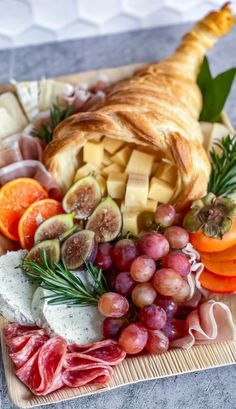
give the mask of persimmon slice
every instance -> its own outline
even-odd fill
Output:
[[[62,208],[61,203],[53,199],[45,199],[36,202],[30,205],[21,218],[19,222],[18,229],[18,233],[20,241],[22,248],[27,249],[31,249],[34,244],[34,235],[37,228],[43,221],[55,215],[59,214],[64,213]]]
[[[48,197],[46,190],[42,187],[40,183],[33,179],[29,178],[19,178],[5,184],[0,190],[0,230],[4,235],[12,240],[17,241],[19,240],[18,231],[18,224],[21,217],[27,208],[34,202]]]
[[[204,269],[199,278],[199,280],[203,288],[216,293],[231,293],[236,291],[236,277],[226,277],[220,276],[210,272],[206,269]]]
[[[233,246],[223,251],[218,252],[214,253],[214,256],[212,253],[202,252],[200,253],[202,258],[204,258],[204,260],[212,260],[215,262],[223,262],[232,260],[236,260],[236,245]]]
[[[206,268],[211,272],[221,276],[236,277],[236,259],[222,262],[218,262],[213,259],[213,260],[206,259],[202,257],[201,259]]]

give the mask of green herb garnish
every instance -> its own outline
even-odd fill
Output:
[[[44,297],[50,300],[47,303],[56,305],[61,304],[84,306],[92,305],[96,306],[101,295],[108,291],[108,285],[101,269],[97,268],[90,262],[85,262],[85,272],[88,276],[88,284],[84,284],[82,280],[76,275],[69,271],[63,262],[55,263],[50,261],[44,249],[39,264],[27,258],[23,260],[21,267],[28,276],[38,281],[40,286],[45,289],[49,290],[54,294]]]
[[[221,114],[231,89],[232,84],[234,80],[236,73],[236,68],[232,68],[218,75],[214,79],[212,76],[207,58],[205,57],[199,74],[197,82],[201,90],[203,98],[203,105],[199,120],[201,121],[216,122],[220,119]]]
[[[48,125],[42,123],[39,128],[34,131],[34,136],[38,137],[48,144],[51,141],[53,137],[53,132],[58,124],[70,116],[73,112],[73,108],[70,106],[65,107],[61,107],[58,105],[54,104],[50,110],[50,121]]]

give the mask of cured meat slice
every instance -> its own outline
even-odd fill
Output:
[[[5,326],[3,332],[4,332],[5,342],[11,350],[11,346],[10,341],[13,341],[13,337],[16,337],[24,335],[30,335],[37,334],[44,335],[45,331],[36,326],[26,326],[20,325],[16,323],[12,323]]]
[[[70,387],[79,387],[89,383],[95,385],[104,384],[108,382],[113,373],[112,368],[106,365],[97,364],[91,365],[81,365],[80,367],[71,369],[67,369],[64,371],[62,376],[64,384]]]
[[[107,339],[109,340],[105,340],[85,345],[80,345],[74,344],[68,347],[71,352],[76,352],[85,354],[98,359],[102,362],[106,363],[110,365],[116,365],[120,363],[125,358],[126,354],[121,348],[117,342],[113,340]]]
[[[33,334],[35,335],[27,335],[15,338],[15,340],[19,340],[16,351],[15,352],[10,354],[10,356],[16,367],[19,368],[23,366],[38,350],[48,339],[49,338],[45,335]]]
[[[175,340],[171,342],[171,346],[174,347],[190,348],[194,345],[205,344],[233,339],[235,339],[235,330],[231,312],[229,308],[223,303],[210,300],[201,305],[189,314],[186,320],[186,335],[183,337]]]

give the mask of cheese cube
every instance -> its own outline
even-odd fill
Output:
[[[152,156],[154,156],[154,160],[156,161],[160,161],[162,159],[163,155],[163,153],[159,150],[155,150],[147,146],[143,146],[141,145],[136,148],[137,150],[151,155]]]
[[[103,197],[104,196],[107,190],[107,185],[106,180],[102,175],[98,174],[95,177],[95,178],[99,184],[101,189],[101,193]]]
[[[125,195],[125,194],[127,175],[123,173],[110,173],[108,177],[107,183],[107,187],[108,195],[115,199],[123,199]]]
[[[156,200],[148,199],[145,207],[141,206],[136,206],[132,207],[128,206],[125,206],[125,202],[123,200],[120,207],[120,209],[122,213],[137,212],[138,214],[144,211],[148,211],[155,212],[155,211],[157,207],[157,202]]]
[[[107,152],[104,152],[102,164],[106,166],[110,165],[112,162],[111,158],[110,157]]]
[[[103,148],[104,150],[102,142],[92,141],[88,141],[85,145],[83,151],[83,158],[84,162],[91,163],[96,165],[100,165],[102,163],[103,159],[103,153],[104,155]]]
[[[161,203],[168,203],[173,195],[174,191],[174,189],[166,182],[160,179],[153,177],[151,180],[150,184],[150,188],[148,196],[148,198],[155,200],[156,200]]]
[[[90,163],[87,163],[78,169],[74,177],[74,182],[75,182],[80,179],[90,174],[95,174],[99,172],[99,170],[98,166],[95,165]]]
[[[134,212],[129,212],[124,214],[123,215],[123,223],[122,234],[124,235],[129,232],[133,233],[134,235],[138,235],[138,213]]]
[[[148,192],[149,186],[149,180],[147,175],[134,174],[130,174],[128,178],[128,182],[126,187],[125,202],[125,206],[133,207],[136,206],[141,206],[145,207],[147,203]]]
[[[152,169],[154,158],[153,156],[137,150],[133,150],[132,154],[131,155],[127,166],[125,172],[129,174],[133,173],[134,174],[140,174],[150,176]]]
[[[112,161],[125,167],[127,164],[130,157],[132,151],[130,147],[126,146],[120,150],[114,155],[111,158]]]
[[[157,168],[157,169],[154,175],[157,179],[159,179],[163,180],[173,186],[174,185],[176,184],[177,176],[177,170],[175,166],[171,164],[163,162],[161,162]]]
[[[112,155],[116,154],[114,153],[116,152],[125,145],[125,142],[121,140],[117,139],[109,138],[110,137],[105,137],[102,142],[105,150]]]
[[[106,178],[110,173],[118,172],[120,172],[118,173],[123,172],[123,168],[122,166],[115,163],[112,163],[112,164],[108,166],[103,168],[101,172]]]

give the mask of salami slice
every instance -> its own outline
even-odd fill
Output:
[[[33,334],[35,335],[28,335],[20,337],[16,337],[13,341],[19,340],[19,343],[17,347],[14,352],[10,354],[10,356],[16,367],[19,368],[23,366],[38,350],[48,339],[49,338],[45,335]]]
[[[106,363],[109,365],[116,365],[123,361],[126,355],[126,354],[121,348],[117,341],[112,340],[108,339],[109,340],[105,340],[85,345],[80,345],[74,344],[69,347],[71,352],[81,352],[92,357],[98,358],[102,362]]]
[[[70,387],[79,387],[91,383],[89,384],[99,385],[107,383],[112,375],[113,371],[111,367],[104,365],[95,364],[93,365],[82,365],[80,368],[68,369],[64,371],[62,376],[64,384]]]

